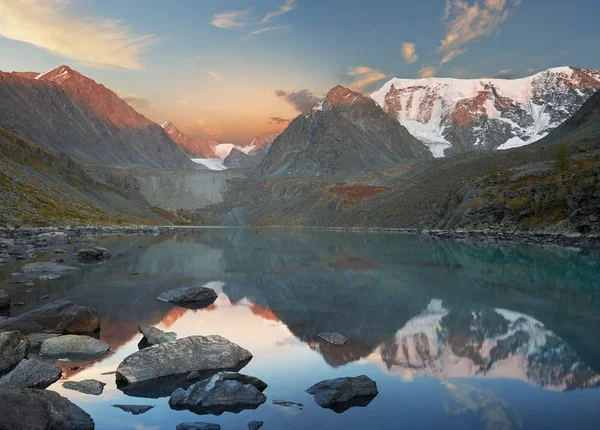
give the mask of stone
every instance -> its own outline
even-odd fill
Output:
[[[5,331],[16,330],[25,334],[38,333],[46,333],[69,334],[91,333],[99,329],[100,325],[100,318],[98,312],[91,308],[78,305],[66,300],[59,300],[47,304],[38,308],[9,319],[0,327],[0,331]]]
[[[49,244],[66,243],[68,242],[68,237],[66,233],[62,232],[51,232],[47,233],[43,233],[36,236],[37,240],[41,242],[45,242]]]
[[[338,333],[320,333],[318,336],[322,339],[337,346],[342,346],[346,344],[350,341],[350,338],[348,338]]]
[[[114,404],[116,405],[112,405],[112,406],[120,409],[126,412],[128,412],[134,415],[139,415],[147,412],[155,407],[154,405],[124,405]]]
[[[232,372],[220,372],[207,379],[203,380],[192,385],[186,390],[179,388],[172,394],[169,400],[169,405],[174,409],[186,409],[198,414],[210,414],[219,415],[225,412],[239,412],[246,409],[256,409],[265,402],[266,398],[259,388],[266,388],[266,384],[258,379]],[[259,382],[258,386],[254,385],[255,380]]]
[[[105,342],[89,336],[79,335],[66,335],[44,340],[41,345],[40,354],[44,356],[56,357],[65,358],[63,357],[79,358],[86,357],[84,358],[98,357],[104,354],[110,350],[110,345]]]
[[[248,427],[249,430],[257,430],[263,426],[265,422],[261,421],[255,420],[247,423]]]
[[[142,333],[144,337],[140,343],[143,347],[155,345],[176,340],[177,336],[175,332],[165,332],[157,328],[150,326],[139,326],[138,329]]]
[[[215,371],[237,369],[243,367],[252,357],[251,353],[243,348],[218,335],[211,336],[192,336],[179,339],[172,342],[164,343],[134,353],[124,359],[117,368],[116,379],[122,385],[126,385],[167,376],[182,375],[194,371]]]
[[[49,429],[72,430],[94,430],[94,421],[87,413],[67,399],[52,391],[35,389],[9,389],[1,388],[0,393],[0,409],[2,413],[0,420],[0,428],[7,430],[45,430]]]
[[[176,426],[176,430],[220,430],[221,426],[217,424],[212,423],[200,422],[184,422],[186,423],[181,423]]]
[[[29,343],[26,337],[21,333],[17,331],[12,331],[10,332],[0,332],[0,372],[6,371],[17,364],[26,357],[28,351]]]
[[[52,262],[39,262],[35,263],[30,263],[26,264],[21,268],[21,272],[28,275],[62,275],[66,274],[80,271],[80,268],[60,264]]]
[[[77,258],[82,261],[94,261],[103,260],[111,258],[111,255],[107,248],[100,247],[95,247],[91,249],[85,249],[79,250],[77,254]]]
[[[161,294],[156,298],[159,300],[169,302],[180,306],[199,309],[211,305],[216,299],[218,295],[213,289],[204,287],[196,286],[198,287],[184,287],[170,290]]]
[[[294,407],[300,410],[304,409],[304,404],[290,401],[280,400],[274,400],[273,399],[272,404],[285,407]]]
[[[331,409],[337,412],[343,412],[349,408],[355,406],[365,406],[379,393],[375,382],[365,375],[355,377],[346,377],[322,381],[314,385],[306,391],[314,397],[315,402],[321,407]]]
[[[27,335],[27,339],[29,340],[29,345],[31,349],[39,349],[44,341],[48,339],[60,336],[59,334],[51,333],[32,333]]]
[[[0,290],[0,309],[3,309],[10,308],[10,298],[9,294],[5,291],[4,290]]]
[[[94,395],[99,395],[103,393],[103,390],[106,383],[91,379],[79,381],[68,381],[62,384],[63,388],[80,392],[85,394]]]
[[[30,388],[45,389],[60,379],[62,374],[62,370],[59,366],[34,359],[24,359],[18,363],[16,367],[7,374],[0,378],[0,388]]]

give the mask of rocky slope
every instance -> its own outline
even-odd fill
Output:
[[[225,158],[223,163],[225,167],[230,168],[248,168],[255,167],[260,161],[260,157],[250,155],[243,152],[236,148],[233,148],[227,157]]]
[[[212,158],[216,157],[215,152],[215,148],[218,144],[218,142],[199,138],[191,138],[179,131],[173,123],[166,121],[161,126],[164,130],[175,143],[192,158]]]
[[[436,157],[479,149],[505,149],[529,144],[544,137],[553,129],[573,115],[594,92],[600,88],[600,71],[587,70],[573,67],[561,67],[547,70],[526,78],[510,80],[502,79],[451,79],[447,78],[409,79],[392,79],[379,90],[371,95],[385,110],[394,116],[416,137],[425,143]]]
[[[381,166],[412,160],[426,160],[431,156],[423,145],[392,117],[388,115],[371,99],[341,86],[337,86],[330,91],[324,100],[307,115],[298,116],[273,143],[257,170],[258,176],[324,176],[349,173],[372,167]]]
[[[66,66],[60,67],[32,78],[32,73],[0,73],[0,126],[16,134],[50,149],[58,150],[78,161],[94,165],[139,165],[162,169],[177,169],[194,167],[187,157],[173,142],[159,126],[138,113],[112,91]]]

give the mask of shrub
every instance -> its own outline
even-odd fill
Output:
[[[566,143],[562,143],[558,145],[556,160],[556,166],[559,170],[564,171],[568,170],[570,163],[568,156],[569,156],[569,145]]]

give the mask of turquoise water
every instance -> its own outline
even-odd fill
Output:
[[[101,338],[113,347],[109,354],[94,362],[60,362],[65,378],[51,387],[91,414],[98,429],[171,429],[184,420],[220,423],[224,429],[243,429],[250,420],[264,420],[264,429],[341,428],[516,428],[597,428],[600,413],[600,255],[594,252],[552,247],[466,243],[387,233],[329,231],[304,229],[243,229],[207,229],[164,236],[103,237],[98,243],[110,249],[114,258],[102,264],[83,265],[81,273],[49,281],[35,281],[36,295],[48,294],[51,300],[63,298],[98,309],[102,318]],[[254,357],[241,372],[258,377],[267,383],[267,402],[257,409],[212,417],[169,409],[168,397],[152,398],[153,393],[135,392],[136,398],[119,391],[111,374],[123,358],[134,352],[141,337],[136,327],[147,323],[182,336],[219,334],[251,351]],[[319,407],[304,390],[323,379],[366,374],[377,382],[379,393],[366,407],[354,407],[341,414]],[[159,293],[175,287],[206,284],[220,293],[215,304],[204,310],[189,310],[155,300]],[[61,388],[63,381],[90,378],[107,382],[104,393],[97,398]],[[23,286],[3,283],[14,301],[24,300],[25,307],[12,309],[15,315],[40,305]],[[317,335],[331,330],[352,337],[350,344],[339,348],[321,342]],[[115,408],[111,404],[144,404],[157,406],[145,414],[134,416]],[[271,404],[277,399],[304,403],[302,411]]]

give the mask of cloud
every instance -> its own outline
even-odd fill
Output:
[[[198,119],[197,124],[204,126],[205,124],[205,120],[199,120]]]
[[[113,67],[137,70],[144,69],[139,57],[156,38],[152,35],[137,36],[133,33],[129,26],[118,20],[76,16],[67,10],[68,2],[53,0],[42,1],[28,0],[0,0],[0,36],[34,45],[55,55],[73,60],[89,66],[109,68]]]
[[[520,0],[486,0],[481,3],[477,0],[471,5],[468,0],[446,0],[446,6],[442,20],[447,22],[448,30],[445,36],[441,41],[437,51],[445,54],[439,64],[447,63],[468,51],[468,46],[497,31],[502,23],[508,18],[511,7],[520,4]]]
[[[317,95],[306,89],[303,89],[297,92],[289,92],[281,90],[275,90],[274,92],[277,97],[282,98],[290,105],[299,112],[304,113],[310,111],[312,108],[320,99]]]
[[[213,138],[217,138],[221,136],[223,133],[223,131],[221,129],[212,127],[214,128],[203,128],[202,130],[204,134],[208,136]]]
[[[211,70],[204,70],[203,72],[207,75],[213,78],[214,80],[221,81],[225,79],[225,77],[221,74],[215,71]]]
[[[364,88],[373,83],[379,81],[388,77],[388,76],[380,71],[369,68],[369,67],[362,66],[358,67],[350,68],[347,74],[355,79],[353,82],[349,84],[350,87],[358,91],[362,91]]]
[[[291,121],[291,119],[276,117],[270,117],[269,125],[270,124],[289,124]]]
[[[493,75],[488,77],[488,78],[493,79],[513,79],[517,77],[517,75],[514,71],[513,69],[504,69]]]
[[[276,10],[267,14],[261,21],[261,25],[268,22],[272,19],[280,15],[284,14],[293,10],[296,6],[296,0],[286,0],[284,4],[282,5]]]
[[[236,11],[230,11],[218,13],[214,15],[211,21],[211,24],[216,27],[226,29],[238,29],[243,28],[246,24],[245,20],[249,15],[249,11],[241,10]]]
[[[526,71],[524,72],[531,73],[532,73],[537,69],[533,68],[528,68],[524,70]]]
[[[267,32],[279,30],[284,30],[293,28],[293,26],[291,25],[277,25],[279,26],[274,26],[268,27],[250,32],[247,36],[248,38],[251,37]]]
[[[430,78],[435,76],[436,72],[436,68],[424,65],[423,64],[420,68],[419,73],[419,77],[422,78]]]
[[[416,46],[414,43],[406,42],[402,44],[402,55],[405,61],[409,64],[411,64],[417,61],[418,57],[416,54]]]
[[[120,98],[131,106],[135,109],[142,108],[149,108],[152,104],[149,100],[142,97],[138,95],[130,93],[121,93],[123,94],[118,94]]]

